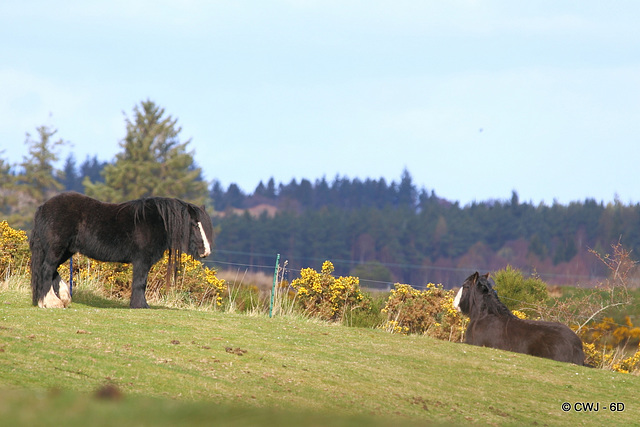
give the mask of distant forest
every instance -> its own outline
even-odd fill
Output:
[[[332,260],[339,275],[356,274],[364,286],[384,288],[397,281],[419,287],[431,282],[454,288],[472,271],[494,271],[510,265],[539,276],[550,284],[589,284],[607,274],[605,267],[589,250],[605,253],[618,241],[636,253],[640,247],[640,205],[627,206],[617,201],[606,204],[593,200],[553,205],[521,203],[515,191],[509,199],[477,202],[464,206],[438,197],[434,191],[416,187],[409,172],[404,170],[398,182],[382,179],[352,179],[337,177],[330,181],[323,178],[312,182],[306,179],[276,184],[273,179],[260,183],[251,194],[246,194],[234,183],[225,188],[216,180],[210,186],[209,198],[216,212],[212,217],[217,230],[213,259],[222,268],[231,265],[242,270],[264,270],[273,267],[278,252],[292,270],[308,267],[319,269],[324,260]],[[73,161],[67,159],[65,188],[80,191],[84,170],[73,171]],[[89,158],[82,166],[97,176],[104,165]]]

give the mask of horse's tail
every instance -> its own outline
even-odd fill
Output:
[[[38,301],[45,297],[45,291],[43,288],[44,279],[43,274],[43,269],[46,253],[44,238],[45,229],[41,215],[42,215],[40,206],[36,212],[34,219],[34,225],[29,242],[31,253],[30,267],[31,273],[32,303],[34,306],[38,305]]]

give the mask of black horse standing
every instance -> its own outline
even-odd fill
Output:
[[[147,278],[150,268],[169,250],[169,268],[175,276],[183,252],[195,257],[205,257],[210,254],[213,237],[212,220],[203,208],[174,198],[149,197],[117,204],[105,203],[74,192],[66,192],[53,197],[38,208],[35,215],[33,232],[29,243],[32,254],[31,261],[31,281],[33,304],[42,307],[66,307],[71,300],[68,287],[60,278],[57,268],[77,252],[100,261],[132,263],[133,269],[132,290],[130,308],[148,308],[145,296]]]
[[[527,354],[580,365],[584,365],[584,354],[581,340],[572,330],[565,325],[559,323],[519,319],[499,300],[488,279],[488,275],[480,275],[476,272],[465,280],[454,301],[454,306],[464,314],[469,316],[470,321],[466,331],[465,342],[473,345],[489,347]]]

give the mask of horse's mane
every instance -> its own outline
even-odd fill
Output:
[[[515,317],[511,311],[500,301],[495,290],[494,291],[493,287],[486,276],[480,276],[476,285],[474,288],[474,297],[482,299],[479,301],[480,312],[484,314],[491,314],[501,316],[506,316]],[[482,288],[487,289],[486,293],[480,293]]]
[[[189,235],[190,220],[191,218],[188,210],[187,203],[178,199],[158,197],[149,197],[126,202],[121,204],[122,208],[129,207],[133,210],[134,220],[136,223],[142,219],[145,219],[150,209],[154,208],[162,219],[167,236],[169,249],[180,250],[184,243],[184,238]]]
[[[186,240],[190,234],[190,224],[191,218],[189,212],[187,203],[178,199],[173,198],[155,197],[148,197],[121,203],[121,209],[128,208],[132,209],[134,218],[134,222],[144,220],[149,213],[155,210],[161,218],[165,228],[169,253],[167,277],[167,283],[169,280],[169,272],[172,272],[175,280],[177,276],[179,264],[183,250],[189,244]]]

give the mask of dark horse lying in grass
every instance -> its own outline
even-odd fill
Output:
[[[203,208],[177,199],[156,197],[139,199],[117,204],[105,203],[74,192],[66,192],[53,197],[38,208],[35,215],[34,226],[29,244],[31,249],[31,281],[33,304],[42,307],[66,307],[71,301],[69,287],[60,278],[56,268],[78,252],[97,260],[133,264],[133,278],[130,308],[148,308],[145,296],[147,278],[150,268],[169,250],[169,271],[176,275],[182,252],[195,257],[206,257],[210,254],[213,237],[212,220]]]
[[[584,354],[581,340],[572,330],[565,325],[558,323],[518,319],[498,298],[488,279],[488,274],[481,276],[476,272],[465,280],[454,301],[454,306],[464,314],[469,316],[470,321],[466,331],[465,342],[473,345],[489,347],[527,354],[580,365],[584,365]]]

